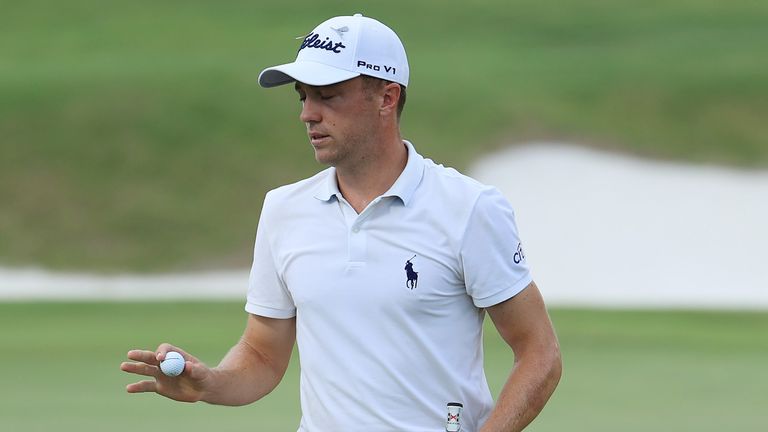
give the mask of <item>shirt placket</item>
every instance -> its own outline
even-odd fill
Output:
[[[355,267],[364,265],[367,258],[367,248],[368,234],[365,228],[365,223],[374,208],[380,203],[381,196],[373,201],[359,214],[344,200],[339,200],[340,205],[345,218],[347,228],[348,240],[348,261],[349,265]]]

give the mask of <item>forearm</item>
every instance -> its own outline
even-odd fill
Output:
[[[481,428],[481,432],[515,432],[522,431],[540,412],[552,394],[560,379],[562,367],[559,350],[555,347],[544,353],[517,361],[497,400],[496,404],[488,420]]]
[[[285,371],[285,367],[275,363],[269,356],[257,350],[241,339],[227,354],[217,366],[211,370],[210,383],[206,383],[206,390],[200,399],[210,404],[237,406],[245,405],[260,399],[269,393],[279,384]]]

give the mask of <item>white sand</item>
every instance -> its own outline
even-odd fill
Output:
[[[515,208],[527,258],[549,304],[629,307],[768,308],[768,171],[747,172],[719,167],[694,166],[641,160],[571,146],[543,143],[507,150],[479,161],[470,173],[481,181],[498,186],[510,200]]]
[[[550,306],[649,307],[740,309],[768,309],[768,171],[746,172],[737,170],[645,161],[571,146],[543,143],[511,148],[478,161],[468,174],[486,183],[498,185],[515,207],[526,254],[536,279]],[[105,276],[54,273],[35,269],[0,269],[0,300],[73,299],[150,299],[154,300],[217,299],[244,299],[247,283],[247,271],[152,276],[130,275]]]

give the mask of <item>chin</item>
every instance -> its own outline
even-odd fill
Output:
[[[316,161],[322,164],[330,166],[335,166],[336,158],[332,155],[327,152],[320,150],[315,149],[315,157]]]

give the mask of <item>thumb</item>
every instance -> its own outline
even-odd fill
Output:
[[[191,361],[185,361],[185,368],[183,374],[187,375],[191,379],[198,381],[206,379],[210,373],[210,370],[205,364]]]

